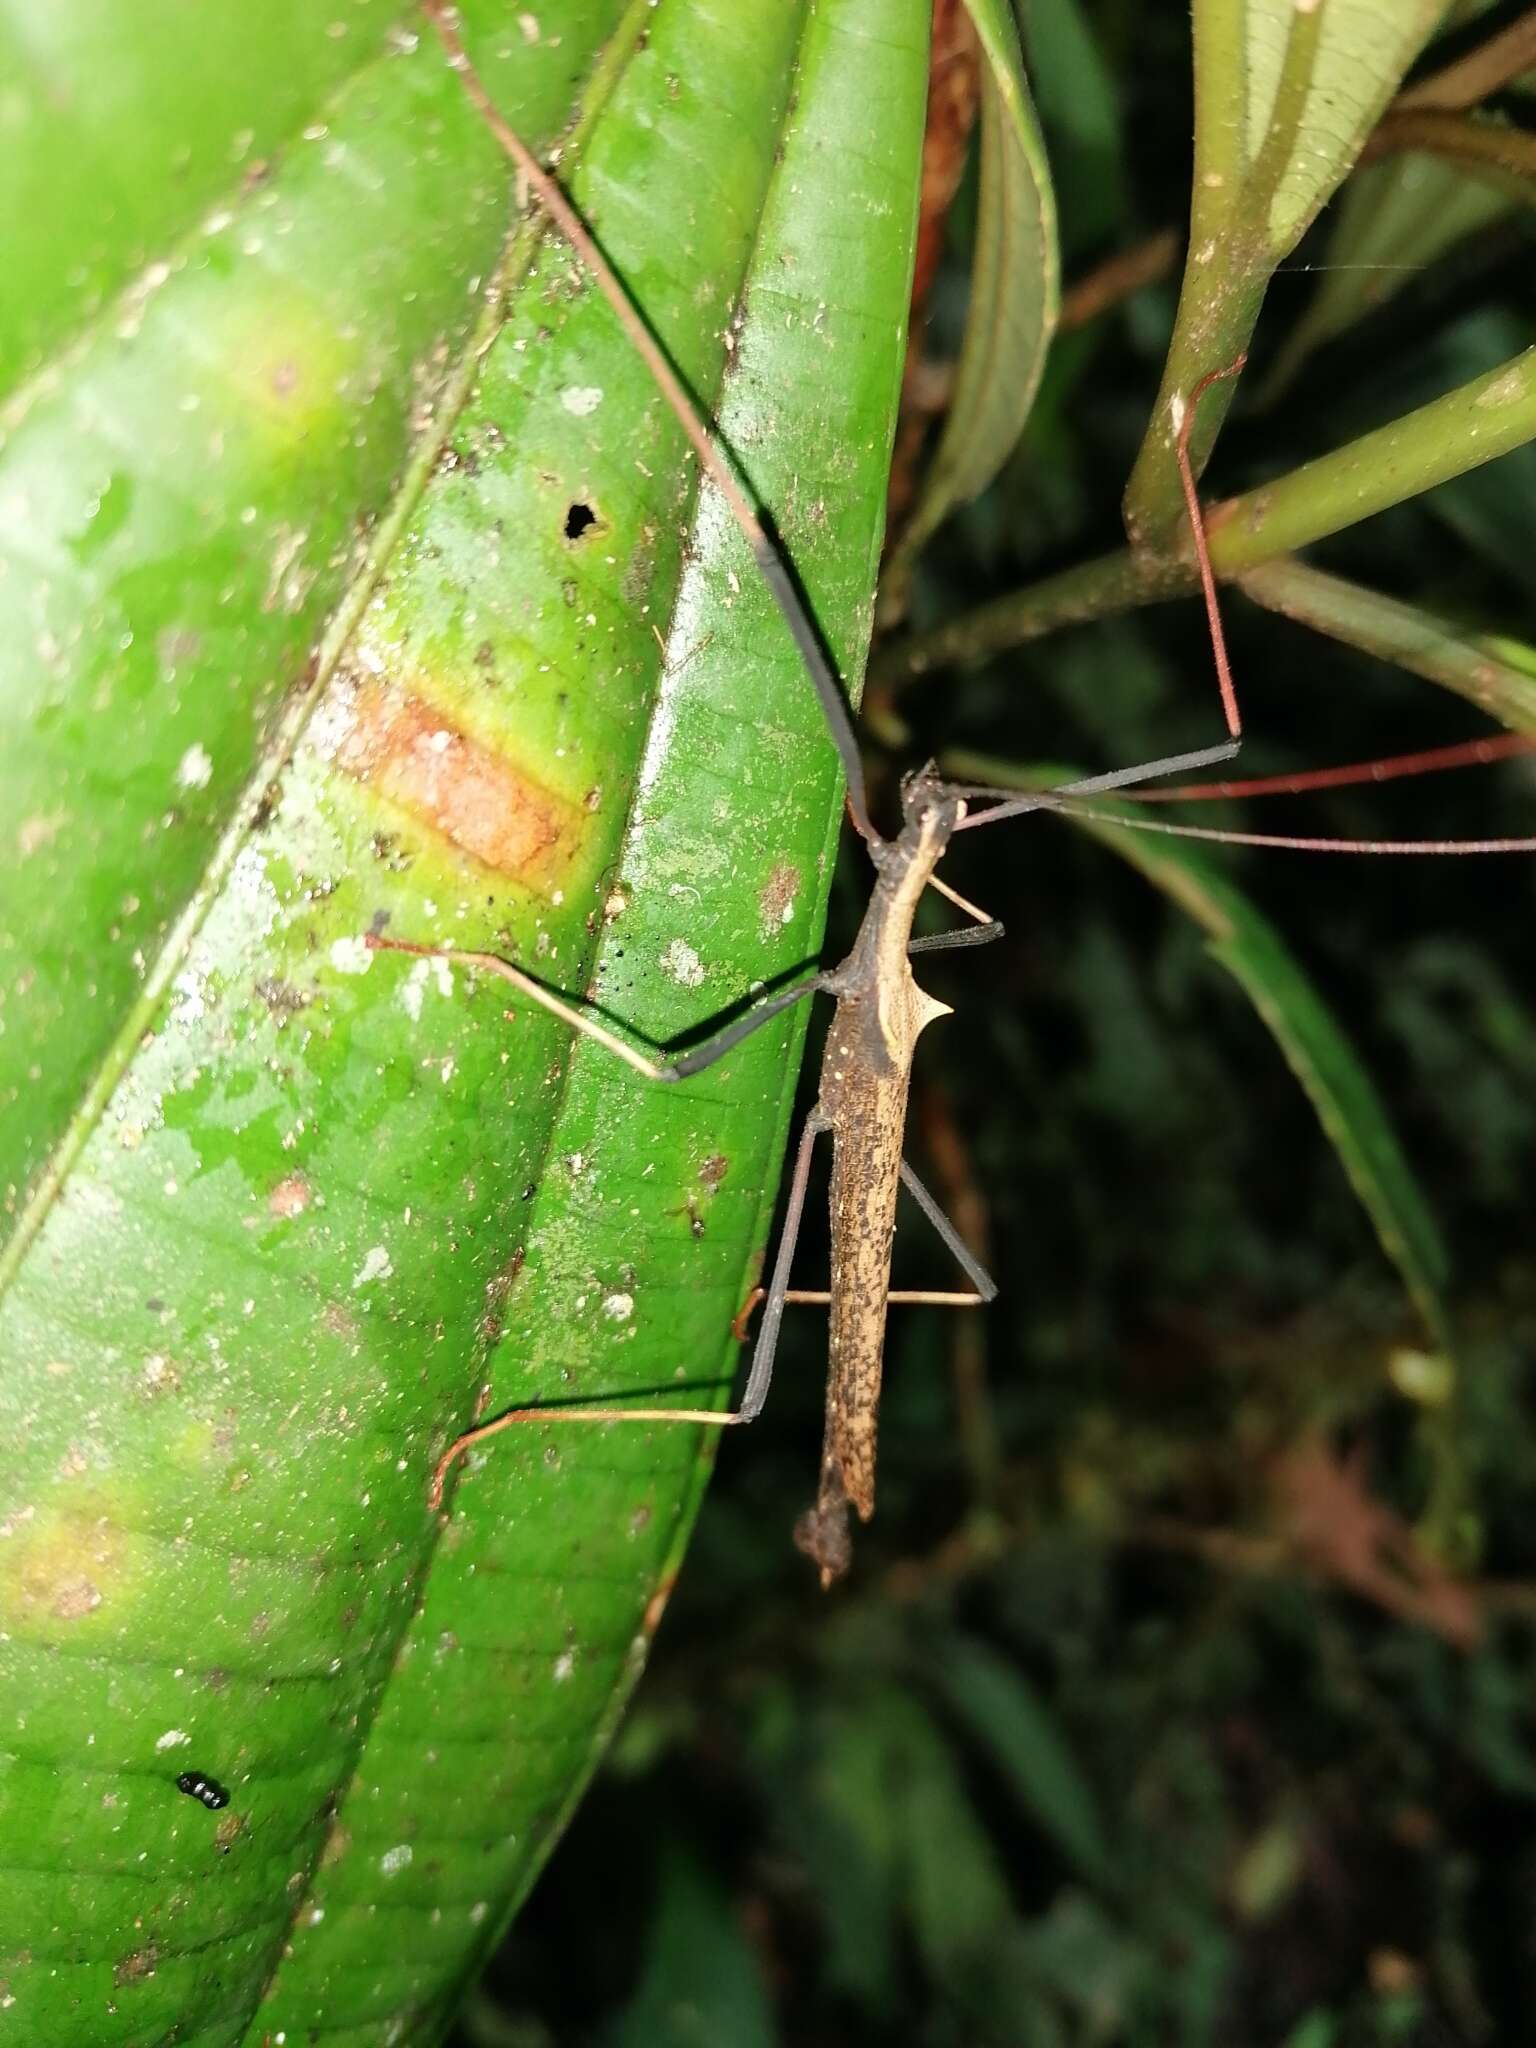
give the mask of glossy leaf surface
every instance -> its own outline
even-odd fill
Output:
[[[1,1682],[9,1742],[0,1902],[10,2013],[32,2043],[195,2041],[434,2039],[578,1795],[656,1624],[705,1467],[695,1430],[535,1430],[497,1444],[433,1518],[425,1481],[477,1400],[726,1388],[730,1324],[763,1243],[794,1074],[792,1023],[677,1091],[650,1090],[593,1046],[446,965],[367,953],[366,930],[498,949],[653,1043],[691,1030],[814,953],[839,802],[835,764],[790,644],[715,501],[696,506],[681,434],[566,248],[518,225],[502,259],[504,329],[476,308],[510,201],[502,161],[432,48],[402,39],[366,75],[355,143],[336,110],[161,282],[131,320],[103,319],[41,376],[2,460],[16,556],[2,588],[31,630],[9,636],[7,795],[34,827],[12,857],[6,987],[4,1176],[17,1193],[0,1299],[6,1475]],[[680,1],[523,16],[467,8],[464,34],[511,117],[537,139],[563,132],[562,175],[783,531],[840,660],[856,668],[867,629],[910,264],[927,24],[904,0],[765,10],[725,22]],[[176,1787],[192,1768],[229,1788],[213,1811]]]

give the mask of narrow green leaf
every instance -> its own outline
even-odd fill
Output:
[[[1045,148],[1025,77],[1016,24],[1006,0],[967,0],[982,48],[980,184],[970,303],[952,402],[918,505],[902,538],[899,561],[906,562],[955,507],[981,494],[1017,445],[1035,397],[1059,309],[1060,270],[1055,205]]]
[[[588,1776],[657,1623],[706,1465],[695,1430],[534,1430],[495,1446],[433,1518],[425,1482],[477,1400],[722,1387],[736,1354],[726,1335],[761,1246],[793,1083],[797,1028],[765,1034],[684,1089],[654,1091],[490,982],[362,949],[367,929],[497,947],[656,1042],[697,1024],[814,953],[838,808],[837,768],[789,641],[713,499],[696,508],[680,433],[566,249],[519,226],[502,265],[509,321],[485,353],[468,281],[493,259],[431,229],[437,311],[416,307],[407,364],[452,403],[396,493],[407,399],[373,358],[368,278],[417,292],[388,251],[399,149],[403,234],[429,222],[409,180],[419,155],[444,214],[458,182],[506,215],[511,181],[438,57],[391,58],[403,105],[302,162],[313,187],[358,187],[362,215],[309,217],[260,191],[286,233],[243,222],[165,283],[132,333],[111,326],[64,362],[5,452],[12,533],[29,544],[3,586],[25,622],[5,658],[40,664],[18,725],[30,817],[79,825],[56,870],[33,834],[6,958],[55,981],[34,1030],[0,1035],[7,1104],[45,1053],[66,1078],[6,1141],[6,1178],[47,1162],[0,1273],[0,1426],[4,1439],[0,1702],[10,1734],[0,1825],[29,1851],[0,1876],[0,1974],[29,2045],[204,2040],[434,2041]],[[514,119],[564,138],[563,170],[653,322],[775,512],[836,651],[856,671],[867,632],[909,278],[926,41],[905,0],[757,10],[722,22],[705,6],[570,5],[517,25],[471,10]],[[363,459],[376,465],[379,582],[347,554]],[[119,501],[62,437],[97,424],[124,481]],[[49,922],[78,861],[91,871],[82,924]],[[517,81],[545,79],[554,47],[563,91],[528,121]],[[229,1789],[212,1812],[176,1787],[191,1768]],[[98,944],[90,1030],[65,1031]],[[273,701],[319,639],[315,679],[274,712]],[[159,892],[146,923],[122,903],[147,871]],[[288,266],[311,240],[324,256],[302,294]],[[294,375],[247,374],[253,335]],[[36,624],[63,602],[66,665]],[[82,598],[57,565],[107,563]],[[158,670],[204,659],[199,689]]]
[[[1350,170],[1383,109],[1444,13],[1443,0],[1329,0],[1304,7],[1291,0],[1195,0],[1195,154],[1188,255],[1174,332],[1156,405],[1125,496],[1126,522],[1135,542],[1164,553],[1174,545],[1184,517],[1174,453],[1179,407],[1203,375],[1231,363],[1246,350],[1270,277]],[[1198,469],[1204,463],[1233,394],[1231,382],[1216,387],[1202,404],[1190,445]]]
[[[1445,1293],[1449,1264],[1438,1229],[1369,1074],[1279,933],[1196,846],[1116,829],[1107,819],[1079,818],[1075,821],[1137,868],[1208,932],[1212,954],[1241,985],[1296,1075],[1378,1236],[1437,1346],[1452,1348]]]
[[[673,1843],[663,1856],[657,1916],[648,1941],[642,1983],[634,1999],[604,2033],[605,2048],[739,2048],[772,2048],[778,2037],[760,1967],[717,1881],[690,1855]]]
[[[1243,195],[1244,208],[1263,206],[1265,237],[1276,259],[1290,251],[1347,172],[1397,87],[1446,14],[1445,0],[1325,0],[1318,6],[1297,6],[1294,0],[1242,0],[1245,44],[1246,134],[1242,151],[1248,179]],[[1196,34],[1202,13],[1230,8],[1234,0],[1196,0]],[[1203,117],[1219,119],[1219,110],[1211,106]]]
[[[982,1968],[1015,1918],[998,1851],[971,1799],[956,1757],[940,1731],[916,1705],[907,1701],[904,1712],[888,1711],[887,1724],[893,1741],[891,1797],[899,1842],[905,1901],[919,1952],[931,1972],[957,1996],[976,1991]]]
[[[890,1787],[900,1765],[886,1749],[880,1702],[860,1691],[851,1710],[826,1715],[815,1730],[820,1739],[812,1788],[794,1831],[811,1884],[817,1891],[825,1929],[827,1972],[839,1990],[880,2012],[896,2005],[900,1935],[896,1912],[898,1831],[891,1808]]]
[[[1019,10],[1027,73],[1043,127],[1050,137],[1058,174],[1055,182],[1074,193],[1071,214],[1060,221],[1060,235],[1068,268],[1073,255],[1089,261],[1110,238],[1134,231],[1134,216],[1128,206],[1125,146],[1118,90],[1101,41],[1080,0],[1032,0],[1028,8]]]
[[[1394,1133],[1385,1104],[1336,1021],[1277,931],[1198,844],[1115,828],[1110,803],[1073,813],[1069,821],[1137,868],[1207,932],[1212,954],[1241,985],[1303,1087],[1379,1239],[1437,1346],[1452,1349],[1447,1301],[1448,1258],[1426,1199]],[[1027,769],[980,755],[956,755],[947,765],[968,778],[1026,788],[1044,788],[1072,779],[1073,769],[1058,765]]]
[[[1331,2013],[1314,2007],[1296,2026],[1286,2038],[1283,2048],[1333,2048],[1338,2038],[1338,2023]]]
[[[1101,1819],[1093,1794],[1054,1715],[1021,1673],[978,1640],[956,1636],[946,1639],[932,1666],[942,1693],[1005,1774],[1024,1810],[1049,1834],[1083,1877],[1102,1883],[1112,1868]]]
[[[1240,588],[1256,603],[1454,691],[1516,731],[1536,731],[1536,648],[1506,636],[1468,633],[1428,611],[1316,569],[1295,557],[1283,556],[1252,569],[1237,580]]]

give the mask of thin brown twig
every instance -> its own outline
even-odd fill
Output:
[[[957,0],[940,0],[934,11],[931,61],[909,326],[913,338],[905,366],[888,495],[888,531],[895,533],[918,497],[920,457],[935,417],[945,408],[952,379],[947,367],[938,375],[923,351],[928,301],[942,255],[949,213],[962,180],[980,100],[980,45],[966,7]]]
[[[1536,7],[1532,7],[1515,21],[1465,55],[1401,93],[1393,103],[1391,114],[1407,109],[1463,110],[1479,103],[1536,64]]]
[[[1183,246],[1182,232],[1170,225],[1137,242],[1117,250],[1064,291],[1058,321],[1058,334],[1081,328],[1144,288],[1174,275]]]
[[[1495,171],[1526,180],[1536,177],[1536,136],[1502,121],[1431,109],[1399,111],[1389,109],[1363,149],[1361,163],[1377,162],[1395,153],[1422,151],[1471,168]]]

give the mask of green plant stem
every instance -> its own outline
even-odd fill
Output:
[[[1086,561],[938,627],[891,644],[873,663],[870,681],[893,684],[918,678],[932,669],[975,662],[1075,624],[1089,623],[1161,598],[1178,596],[1195,586],[1194,564],[1152,565],[1124,550]]]
[[[1223,578],[1240,576],[1509,452],[1536,437],[1536,347],[1448,394],[1280,478],[1211,509],[1207,519],[1212,563]],[[1179,559],[1150,559],[1127,550],[1079,564],[928,633],[913,636],[883,651],[872,674],[888,691],[943,665],[978,661],[1044,636],[1065,625],[1089,622],[1146,603],[1191,593],[1197,586],[1197,569],[1187,545]]]
[[[1511,451],[1536,436],[1536,351],[1534,347],[1446,395],[1359,439],[1217,509],[1209,519],[1211,556],[1220,574],[1231,576],[1326,537]]]
[[[1182,518],[1182,497],[1174,453],[1177,429],[1172,400],[1189,390],[1206,370],[1235,359],[1248,345],[1272,266],[1259,238],[1244,232],[1244,125],[1231,114],[1231,81],[1244,75],[1245,29],[1241,8],[1219,2],[1195,8],[1193,50],[1196,121],[1188,248],[1173,336],[1157,399],[1125,493],[1126,529],[1141,547],[1160,546]],[[1208,457],[1232,396],[1230,387],[1216,387],[1203,407],[1191,441],[1197,475]]]

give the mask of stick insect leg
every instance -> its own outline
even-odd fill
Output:
[[[1225,762],[1237,756],[1242,742],[1229,740],[1219,744],[1089,776],[1042,791],[1021,795],[997,785],[963,783],[947,785],[954,794],[1003,799],[987,809],[969,812],[955,827],[956,833],[1054,806],[1063,797],[1085,797]]]
[[[919,1305],[961,1309],[975,1308],[987,1305],[987,1298],[977,1293],[940,1290],[893,1290],[886,1296],[887,1306]],[[745,1341],[751,1317],[767,1292],[758,1286],[751,1293],[732,1324],[733,1334],[739,1341]],[[788,1289],[783,1297],[787,1305],[829,1306],[833,1298],[828,1290]]]
[[[815,1139],[832,1126],[817,1110],[810,1112],[803,1129],[787,1200],[784,1221],[745,1391],[737,1414],[722,1419],[746,1424],[761,1412],[769,1389],[787,1294],[789,1275],[800,1229]]]
[[[971,1282],[976,1292],[963,1293],[935,1290],[894,1290],[885,1297],[889,1305],[918,1305],[973,1309],[989,1304],[999,1292],[996,1285],[964,1242],[910,1165],[904,1159],[901,1164],[901,1179]],[[785,1288],[779,1295],[780,1315],[785,1304],[828,1306],[833,1298],[827,1290],[802,1290]],[[744,1339],[749,1318],[766,1293],[758,1287],[748,1297],[732,1328],[739,1341]],[[788,1276],[778,1270],[783,1263],[782,1254],[774,1276],[775,1282]],[[798,1211],[792,1217],[798,1228]],[[754,1358],[754,1379],[758,1369]]]
[[[909,940],[908,955],[986,944],[1004,935],[1004,926],[935,875],[929,875],[926,886],[931,888],[965,912],[973,921],[974,928],[929,935]]]
[[[646,1078],[659,1083],[674,1083],[707,1068],[777,1015],[805,997],[829,987],[831,978],[823,972],[769,997],[697,1047],[671,1062],[661,1063],[646,1057],[605,1027],[586,1010],[557,995],[535,979],[494,953],[424,944],[371,933],[364,940],[369,950],[390,950],[484,970],[503,979],[570,1028],[604,1047]]]
[[[444,0],[428,0],[425,9],[466,92],[498,142],[591,275],[665,398],[704,468],[719,489],[792,636],[820,702],[825,721],[844,768],[850,815],[857,830],[872,846],[881,843],[868,815],[862,764],[857,735],[838,673],[791,569],[737,479],[735,470],[707,433],[673,365],[561,187],[505,121],[469,59]]]
[[[622,1406],[540,1406],[515,1408],[456,1437],[439,1459],[428,1491],[428,1508],[434,1512],[441,1506],[447,1475],[454,1463],[473,1446],[520,1424],[639,1422],[723,1427],[752,1422],[760,1413],[768,1391],[787,1291],[787,1281],[804,1206],[814,1139],[831,1126],[813,1111],[803,1130],[786,1207],[785,1219],[769,1291],[769,1308],[760,1331],[742,1404],[736,1411]]]
[[[912,955],[979,946],[993,941],[1004,936],[1004,925],[999,921],[990,919],[986,923],[917,937],[908,942],[908,954]]]
[[[984,1303],[994,1300],[999,1288],[961,1238],[953,1225],[907,1161],[903,1158],[900,1169],[902,1181],[956,1261],[976,1288],[978,1299]]]
[[[708,1068],[763,1025],[804,998],[832,988],[834,977],[827,972],[819,972],[804,981],[769,997],[696,1047],[680,1055],[657,1074],[657,1078],[666,1081],[682,1080]]]

